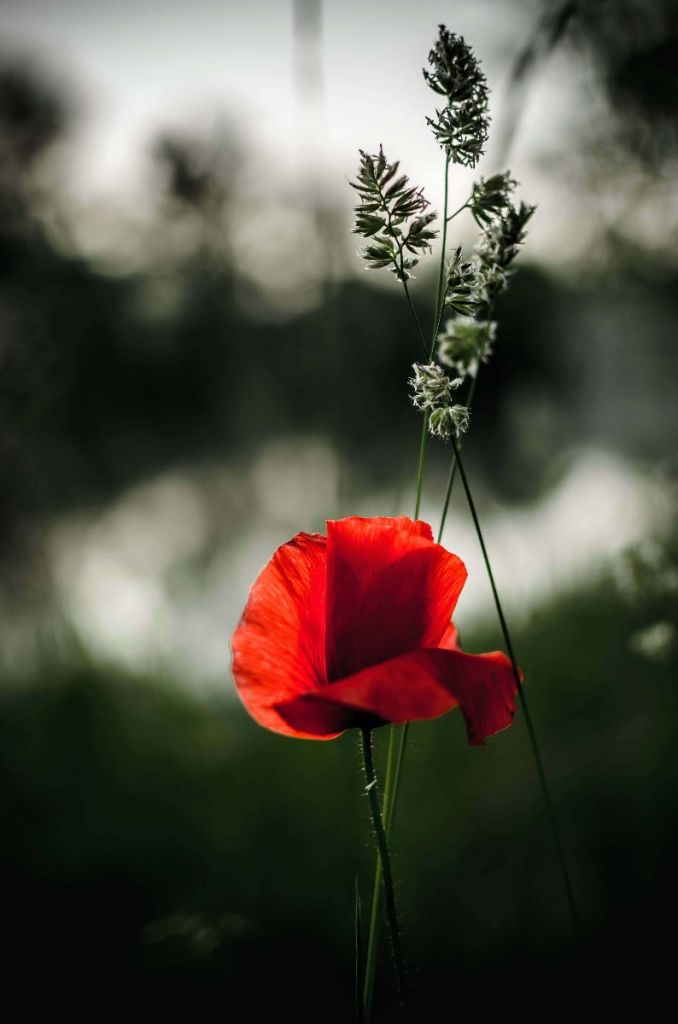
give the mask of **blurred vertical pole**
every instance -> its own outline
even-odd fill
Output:
[[[323,0],[293,0],[294,71],[298,183],[298,200],[300,209],[312,208],[321,281],[320,304],[312,328],[322,346],[324,371],[331,376],[334,360],[341,359],[342,349],[339,335],[338,308],[336,298],[336,281],[342,270],[344,224],[339,222],[331,203],[330,172],[328,165],[328,140],[326,95],[323,63]],[[341,506],[345,484],[345,462],[337,453],[339,461],[338,501]]]
[[[331,319],[328,308],[332,300],[335,271],[335,249],[333,237],[331,209],[326,201],[328,172],[327,163],[327,119],[322,47],[323,39],[323,0],[293,0],[294,72],[296,118],[298,182],[300,207],[312,207],[321,264],[323,306],[325,314],[324,333],[331,329]]]

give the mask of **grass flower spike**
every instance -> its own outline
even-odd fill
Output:
[[[452,403],[452,392],[462,385],[463,378],[450,379],[441,368],[434,363],[424,364],[413,364],[414,376],[409,382],[413,389],[412,400],[416,408],[428,415],[428,431],[433,436],[437,436],[448,441],[453,435],[457,437],[468,429],[469,421],[469,411],[467,406]]]
[[[406,282],[411,276],[410,272],[417,264],[420,253],[431,250],[431,244],[438,233],[429,227],[436,217],[435,212],[427,210],[430,204],[425,198],[422,190],[410,185],[408,177],[399,173],[399,162],[388,163],[381,147],[376,156],[360,151],[361,159],[356,181],[350,183],[360,196],[359,205],[355,207],[356,220],[353,231],[369,240],[369,244],[359,252],[369,269],[389,268],[399,280]]]
[[[510,177],[509,172],[503,172],[494,175],[488,179],[480,178],[478,182],[474,183],[468,205],[475,220],[481,226],[489,226],[496,218],[501,216],[510,206],[510,197],[518,183]]]
[[[449,378],[441,368],[434,363],[425,364],[413,363],[414,377],[408,380],[413,389],[412,400],[416,408],[424,412],[447,406],[452,403],[452,392],[458,388],[463,382],[461,378],[453,379]]]
[[[464,260],[461,245],[454,252],[448,265],[443,303],[455,312],[465,315],[473,314],[486,302],[485,279],[483,272],[483,266],[478,259]]]
[[[488,361],[496,335],[496,322],[477,320],[463,315],[447,321],[445,325],[445,332],[439,335],[437,355],[440,363],[453,369],[463,377],[469,376],[475,378],[481,363]]]
[[[446,441],[465,433],[469,426],[470,420],[470,413],[467,406],[457,404],[453,406],[437,409],[430,414],[428,428],[431,436],[437,436]]]
[[[510,203],[501,216],[490,221],[476,248],[476,253],[482,265],[488,301],[492,302],[505,287],[512,272],[509,268],[526,236],[526,227],[536,208],[521,201],[518,207]]]
[[[436,111],[436,118],[426,118],[437,141],[445,150],[452,162],[474,168],[482,154],[488,138],[489,121],[488,106],[489,95],[485,76],[471,49],[461,36],[456,35],[440,25],[437,39],[429,54],[428,61],[430,70],[423,69],[424,79],[433,91],[446,99],[446,106]]]

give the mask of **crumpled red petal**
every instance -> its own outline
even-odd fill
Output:
[[[430,526],[402,517],[391,519],[350,517],[328,524],[326,649],[328,679],[337,680],[404,653],[438,646],[446,630],[466,577],[466,570],[460,559],[432,541]]]
[[[337,729],[341,721],[340,710],[349,715],[347,727],[363,727],[390,722],[395,724],[438,717],[458,705],[465,719],[468,740],[471,745],[481,745],[486,738],[506,728],[511,724],[516,708],[515,697],[517,689],[509,659],[501,652],[477,655],[443,648],[411,652],[361,671],[313,693],[307,693],[277,706],[278,712],[291,728],[301,730],[306,735],[324,736],[326,729]]]
[[[327,542],[325,536],[300,533],[289,542],[280,547],[253,584],[244,613],[232,639],[233,673],[239,695],[248,710],[258,723],[270,729],[292,736],[304,735],[280,716],[274,706],[326,683],[324,639],[325,627]],[[341,725],[334,733],[342,732],[346,725]],[[307,738],[316,738],[316,732],[310,732]]]
[[[440,648],[451,650],[460,650],[459,637],[459,633],[457,627],[452,623],[449,624],[438,646]]]

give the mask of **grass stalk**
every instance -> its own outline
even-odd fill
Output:
[[[458,466],[467,501],[478,539],[490,584],[496,609],[515,680],[519,699],[526,725],[546,810],[550,825],[563,882],[567,902],[576,938],[580,940],[581,932],[580,921],[573,887],[565,856],[557,820],[544,768],[536,733],[523,687],[511,638],[496,584],[475,504],[461,458],[458,440],[453,436],[452,441],[455,459],[454,465]]]

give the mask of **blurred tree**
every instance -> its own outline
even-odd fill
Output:
[[[5,199],[9,196],[20,198],[31,170],[48,152],[53,143],[60,139],[70,121],[70,113],[64,100],[36,71],[16,63],[10,63],[0,68],[0,195]]]

